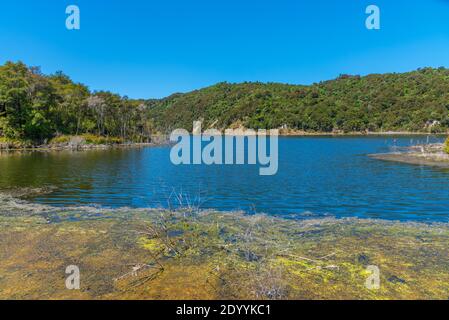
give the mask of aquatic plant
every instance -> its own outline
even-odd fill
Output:
[[[238,212],[226,213],[205,210],[196,212],[148,209],[54,208],[34,205],[8,197],[0,202],[0,299],[16,298],[89,299],[356,299],[446,299],[449,291],[449,271],[446,263],[449,252],[449,224],[402,223],[378,220],[325,218],[319,219],[291,220],[259,215],[248,216]],[[73,291],[66,290],[61,275],[66,265],[77,264],[82,271],[82,289]],[[365,285],[371,264],[380,268],[380,290],[370,290]]]

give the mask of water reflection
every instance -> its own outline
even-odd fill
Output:
[[[374,160],[367,157],[368,153],[385,152],[394,147],[406,146],[419,140],[415,137],[390,138],[380,137],[350,137],[344,138],[309,137],[305,138],[281,138],[279,142],[279,170],[276,176],[259,176],[258,166],[245,165],[225,166],[207,166],[203,165],[175,166],[170,163],[168,147],[133,149],[96,150],[81,152],[61,152],[0,155],[0,188],[52,186],[57,188],[52,194],[31,197],[32,201],[59,206],[94,204],[113,207],[164,207],[177,204],[172,193],[182,194],[193,203],[201,203],[203,207],[224,210],[240,209],[249,212],[263,212],[282,215],[307,214],[370,217],[378,217],[388,219],[429,220],[448,221],[449,195],[449,170]],[[429,142],[441,140],[433,137]]]

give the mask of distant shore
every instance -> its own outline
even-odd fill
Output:
[[[0,136],[0,152],[19,151],[58,151],[69,150],[76,151],[118,148],[127,148],[146,147],[167,145],[170,144],[169,135],[159,134],[151,137],[150,142],[136,142],[114,143],[89,143],[77,141],[69,141],[56,143],[34,144],[36,145],[19,142],[8,142],[2,141]],[[433,133],[417,132],[395,131],[373,132],[310,132],[298,130],[293,130],[279,129],[279,137],[331,137],[372,136],[443,136],[449,133]],[[248,135],[244,132],[250,129],[240,128],[233,131],[235,136]],[[387,155],[373,155],[373,157],[380,158],[395,158],[392,154]]]
[[[74,146],[61,146],[45,145],[29,147],[19,148],[0,148],[0,153],[3,152],[39,152],[62,151],[77,151],[100,150],[112,149],[127,148],[134,148],[156,146],[161,145],[154,143],[130,143],[128,144],[122,144],[100,145],[85,145],[73,147]]]
[[[427,136],[431,135],[436,136],[442,135],[446,135],[449,133],[440,133],[418,132],[396,131],[369,132],[309,132],[298,130],[286,130],[280,129],[280,136],[344,136],[403,136]]]

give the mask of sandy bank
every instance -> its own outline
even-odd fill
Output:
[[[436,167],[449,168],[449,155],[443,151],[445,145],[441,144],[431,144],[427,145],[421,145],[415,146],[408,148],[403,152],[397,152],[381,154],[376,154],[368,155],[372,158],[380,160],[398,162],[419,165],[434,166]]]

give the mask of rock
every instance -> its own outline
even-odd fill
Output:
[[[401,284],[405,284],[406,282],[405,280],[398,277],[394,275],[388,278],[388,280],[389,282],[397,284],[399,283]]]
[[[370,259],[367,255],[363,254],[360,254],[357,259],[359,263],[365,265],[369,264],[370,260]]]

